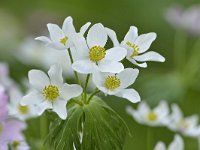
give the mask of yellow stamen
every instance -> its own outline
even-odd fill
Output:
[[[53,101],[54,101],[60,96],[60,92],[58,87],[54,85],[47,85],[49,86],[45,86],[42,93],[45,99],[52,102]]]
[[[120,79],[119,79],[115,76],[109,76],[105,79],[105,83],[104,84],[107,89],[112,90],[113,90],[117,88],[120,86]]]
[[[27,106],[18,105],[18,109],[20,113],[25,114],[27,114],[29,111],[29,107]]]
[[[147,119],[152,122],[156,121],[158,117],[156,113],[154,112],[149,112],[147,116]]]
[[[18,141],[13,141],[12,146],[12,147],[16,149],[16,147],[17,149],[20,144],[20,142]]]
[[[66,35],[65,37],[60,39],[60,43],[63,43],[61,44],[66,45],[67,41],[68,41],[68,37]]]
[[[126,43],[127,45],[128,46],[133,49],[133,52],[131,56],[129,57],[132,58],[135,56],[138,56],[139,54],[139,47],[137,45],[130,43],[132,42],[128,42]]]
[[[3,129],[3,125],[1,123],[0,125],[0,135],[2,133]]]
[[[178,124],[179,126],[185,129],[189,127],[189,124],[183,119],[179,121]]]
[[[89,57],[91,61],[96,62],[100,61],[101,60],[105,57],[106,53],[106,52],[105,48],[104,48],[100,46],[95,46],[89,49]]]

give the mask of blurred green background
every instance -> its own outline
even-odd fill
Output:
[[[121,41],[131,25],[136,25],[139,29],[139,33],[156,32],[158,36],[156,40],[150,48],[156,51],[163,55],[166,59],[166,63],[156,63],[152,62],[148,63],[148,69],[140,69],[140,75],[134,86],[141,95],[142,99],[147,101],[150,105],[155,106],[160,100],[164,99],[171,103],[175,102],[178,103],[186,115],[196,114],[200,114],[200,103],[199,98],[200,86],[199,82],[200,76],[199,69],[200,59],[200,46],[199,37],[188,36],[185,32],[178,31],[170,26],[164,18],[164,14],[167,8],[175,4],[179,4],[186,8],[193,5],[200,4],[199,0],[166,0],[162,1],[158,0],[98,0],[100,1],[92,0],[28,0],[0,0],[0,60],[5,61],[9,63],[12,77],[18,82],[27,75],[27,71],[33,67],[29,65],[24,65],[15,59],[13,56],[17,51],[21,41],[28,36],[36,37],[46,32],[46,24],[50,22],[61,25],[65,17],[69,16],[73,17],[75,26],[77,30],[85,23],[90,20],[93,23],[101,22],[107,27],[114,29],[117,32],[118,38]],[[131,104],[127,101],[110,96],[104,100],[108,104],[124,118],[131,130],[133,137],[127,137],[127,141],[123,150],[147,150],[147,127],[136,123],[130,116],[125,113],[125,106],[130,105],[136,108],[137,104]],[[172,141],[174,133],[165,128],[151,128],[153,138],[151,142],[152,148],[160,140],[164,140],[167,144]],[[35,139],[41,135],[35,123],[38,119],[30,121],[29,131],[27,131],[27,137],[34,150],[38,149],[35,143]],[[197,143],[195,139],[189,138],[184,138],[187,150],[197,149]],[[186,56],[185,60],[180,60],[180,54],[184,48]],[[191,52],[195,44],[197,46],[193,49],[199,49],[193,56]],[[126,66],[131,66],[130,62],[126,62]]]

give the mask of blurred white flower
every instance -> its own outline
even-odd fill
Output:
[[[111,49],[106,50],[104,47],[107,41],[108,36],[104,27],[102,24],[99,23],[94,25],[89,29],[87,36],[87,41],[81,34],[77,34],[74,38],[74,43],[77,50],[79,54],[79,59],[75,61],[72,65],[72,68],[76,71],[84,74],[93,73],[95,67],[98,67],[101,72],[105,72],[118,73],[124,69],[123,65],[120,61],[125,57],[127,52],[126,49],[119,47],[109,48]]]
[[[200,126],[198,124],[198,117],[197,115],[193,115],[189,117],[184,117],[183,114],[180,109],[178,105],[177,104],[173,104],[172,107],[172,113],[169,117],[169,121],[170,120],[167,125],[169,129],[171,129],[173,131],[177,131],[183,134],[184,135],[194,137],[200,136]]]
[[[145,124],[151,126],[162,126],[166,124],[169,120],[168,121],[169,110],[168,105],[165,101],[161,101],[158,106],[157,106],[153,109],[150,108],[146,102],[142,101],[143,102],[139,103],[137,110],[134,109],[129,106],[127,108],[127,113],[131,115],[137,122],[141,124]]]
[[[17,53],[15,53],[15,55],[19,61],[26,65],[30,65],[39,66],[45,69],[47,69],[52,65],[56,63],[60,64],[62,66],[64,75],[67,78],[72,78],[73,74],[73,69],[71,68],[71,64],[69,56],[67,51],[60,51],[47,47],[43,46],[43,44],[37,42],[31,39],[33,38],[29,37],[23,41]],[[73,50],[72,52],[74,52]]]
[[[167,149],[166,145],[162,142],[158,142],[154,149],[155,150],[184,150],[184,142],[181,136],[177,135],[176,136],[175,134],[174,139],[170,144]]]
[[[20,101],[21,101],[23,97],[21,91],[20,93],[19,89],[12,87],[14,88],[10,89],[9,93],[10,99],[8,107],[8,112],[11,117],[13,117],[17,118],[21,120],[25,120],[30,118],[38,116],[36,114],[36,112],[37,112],[34,106],[32,105],[26,105],[22,106],[20,103]]]
[[[122,41],[120,45],[125,48],[127,49],[127,54],[126,58],[131,62],[136,65],[140,67],[147,67],[146,61],[151,61],[164,62],[165,60],[165,58],[158,53],[153,51],[146,52],[150,47],[152,43],[156,38],[156,33],[150,33],[139,35],[138,36],[138,31],[137,27],[133,26],[131,26],[129,30],[125,36],[123,41]],[[113,41],[114,45],[116,45],[118,44],[116,35],[112,29],[106,28],[107,32],[112,41]],[[142,63],[137,63],[139,62],[144,62]]]
[[[185,9],[180,6],[176,6],[169,7],[165,14],[166,19],[170,24],[176,28],[180,29],[180,28],[193,35],[200,35],[200,7],[199,5],[195,5],[188,8],[184,10]]]
[[[48,72],[48,76],[43,72],[39,70],[31,70],[28,75],[29,77],[29,81],[32,89],[30,93],[23,97],[21,101],[21,105],[35,105],[38,109],[36,114],[40,115],[47,109],[51,109],[58,114],[60,118],[65,119],[66,119],[67,115],[66,106],[67,103],[71,98],[79,96],[82,92],[82,90],[81,86],[74,84],[70,85],[66,83],[63,83],[62,71],[61,66],[57,65],[52,65]]]
[[[138,92],[131,88],[129,89],[126,88],[128,87],[134,83],[139,73],[139,70],[137,69],[127,68],[117,74],[109,73],[103,73],[98,70],[94,71],[93,76],[92,74],[93,81],[99,90],[100,90],[104,93],[109,95],[113,95],[127,99],[133,103],[139,102],[140,101],[140,97],[138,93]]]
[[[9,144],[11,148],[11,150],[30,150],[30,148],[26,142],[24,141],[15,140],[11,142],[9,143],[11,144]]]

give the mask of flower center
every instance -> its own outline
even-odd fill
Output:
[[[96,62],[101,60],[105,57],[106,53],[106,52],[105,48],[104,48],[100,46],[93,46],[93,47],[89,49],[89,57],[91,61]]]
[[[63,43],[61,44],[66,45],[67,40],[68,42],[68,37],[66,35],[65,37],[60,39],[60,43]]]
[[[189,125],[186,121],[182,119],[182,120],[179,121],[178,124],[181,128],[185,129],[189,127]]]
[[[137,45],[130,43],[132,42],[128,42],[126,43],[127,45],[128,46],[133,49],[133,52],[131,56],[129,57],[132,58],[135,56],[138,56],[139,54],[139,47]]]
[[[20,113],[25,114],[27,114],[29,111],[29,107],[27,106],[18,105],[18,109]]]
[[[157,114],[153,112],[149,112],[147,116],[147,119],[152,122],[157,120],[158,117]]]
[[[14,141],[12,142],[12,146],[15,150],[20,144],[20,142],[18,141]]]
[[[60,95],[59,88],[57,86],[53,85],[47,85],[49,86],[45,86],[42,93],[46,100],[51,101],[51,102],[56,100]]]
[[[120,79],[119,79],[115,76],[109,76],[105,79],[105,83],[104,84],[107,89],[112,90],[113,90],[117,88],[120,86]]]

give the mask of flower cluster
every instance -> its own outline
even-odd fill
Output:
[[[172,104],[171,109],[171,114],[167,103],[165,102],[167,101],[162,101],[153,109],[150,108],[147,103],[143,101],[138,105],[138,109],[136,110],[135,110],[129,106],[127,108],[127,113],[131,115],[137,122],[141,124],[145,124],[149,126],[165,126],[171,130],[177,132],[178,132],[186,136],[193,137],[199,137],[200,135],[200,125],[198,125],[198,119],[199,119],[197,115],[193,115],[188,117],[184,117],[182,112],[177,104]]]
[[[30,147],[26,144],[24,136],[22,132],[22,131],[26,129],[26,125],[25,122],[19,120],[19,119],[23,120],[26,118],[31,117],[28,115],[29,110],[28,106],[21,106],[19,102],[21,97],[22,99],[22,95],[19,95],[16,93],[18,89],[17,88],[13,83],[13,81],[8,77],[8,73],[7,66],[1,62],[0,67],[0,149],[3,150],[11,149],[14,150],[28,150],[29,148]]]
[[[21,101],[21,105],[27,105],[37,109],[37,115],[41,115],[46,109],[50,109],[58,114],[59,118],[66,119],[67,115],[66,105],[70,99],[80,96],[82,104],[88,104],[93,97],[101,91],[106,95],[113,95],[127,99],[134,103],[140,101],[140,97],[137,91],[132,88],[127,88],[134,83],[139,73],[139,69],[125,68],[122,62],[125,58],[137,66],[142,67],[147,67],[147,61],[154,61],[163,62],[165,61],[164,57],[157,53],[152,51],[146,52],[152,43],[156,38],[156,33],[151,33],[143,34],[139,36],[137,28],[132,25],[121,43],[117,39],[116,33],[112,30],[103,26],[100,22],[90,27],[91,23],[89,22],[82,26],[79,32],[77,33],[73,24],[73,20],[71,17],[67,17],[64,21],[62,28],[55,24],[48,23],[47,26],[50,36],[51,37],[42,36],[35,39],[45,43],[47,47],[68,52],[71,63],[71,68],[73,69],[77,84],[70,84],[64,83],[62,73],[63,69],[59,63],[57,63],[51,66],[47,74],[39,70],[31,70],[28,74],[29,80],[31,87],[29,92]],[[87,88],[90,77],[96,88],[93,93],[87,93]],[[81,73],[87,75],[85,85],[81,85],[80,78]],[[113,43],[113,47],[108,48],[107,41],[109,37]],[[87,36],[85,37],[86,32],[87,32]]]

